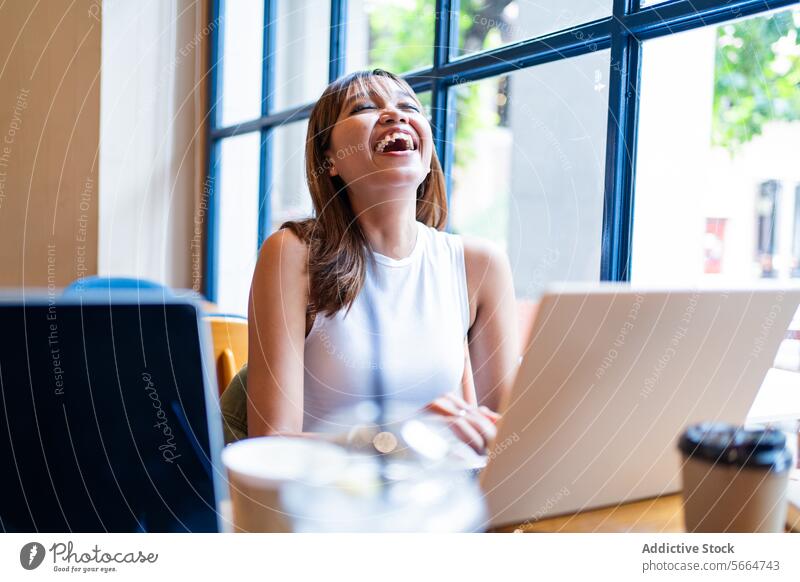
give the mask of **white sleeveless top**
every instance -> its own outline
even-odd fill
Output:
[[[462,238],[457,235],[442,232],[418,222],[415,247],[409,256],[398,260],[374,252],[375,264],[368,260],[365,283],[348,313],[343,308],[332,317],[317,315],[305,342],[304,407],[303,431],[320,430],[325,420],[346,408],[373,397],[374,387],[373,374],[380,372],[383,392],[389,402],[421,407],[440,395],[459,388],[464,368],[465,342],[469,324],[469,307]]]

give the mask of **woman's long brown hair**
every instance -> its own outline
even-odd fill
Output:
[[[331,133],[353,86],[359,93],[384,92],[381,81],[392,80],[413,96],[413,90],[403,79],[387,71],[377,69],[370,71],[359,71],[340,78],[327,87],[311,112],[308,127],[305,156],[306,164],[306,176],[314,208],[314,217],[299,221],[287,221],[280,228],[288,228],[308,245],[309,314],[315,316],[319,314],[332,315],[350,307],[364,285],[368,257],[369,245],[356,219],[347,194],[346,185],[339,176],[329,176],[330,163],[325,153],[330,147]],[[416,220],[441,231],[446,227],[447,205],[445,182],[439,161],[434,149],[431,160],[431,171],[417,189]]]

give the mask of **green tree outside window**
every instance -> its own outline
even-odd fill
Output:
[[[755,18],[720,26],[718,30],[715,66],[715,85],[713,109],[712,144],[728,149],[734,155],[741,146],[762,133],[764,125],[771,121],[800,121],[800,45],[797,40],[800,35],[800,10],[795,9],[764,17]]]

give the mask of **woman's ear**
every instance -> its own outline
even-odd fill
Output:
[[[331,177],[338,176],[338,171],[335,165],[334,159],[330,151],[331,150],[325,150],[325,158],[324,167],[328,172]]]

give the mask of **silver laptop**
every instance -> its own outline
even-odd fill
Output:
[[[697,421],[743,422],[800,301],[800,289],[772,286],[743,289],[638,289],[625,285],[570,286],[543,295],[513,390],[501,409],[503,416],[489,461],[481,476],[492,526],[523,522],[676,492],[680,489],[680,458],[675,444],[684,427]]]

